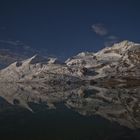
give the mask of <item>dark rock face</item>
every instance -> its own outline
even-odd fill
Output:
[[[22,66],[22,62],[20,61],[19,60],[16,64],[17,68],[18,67]]]

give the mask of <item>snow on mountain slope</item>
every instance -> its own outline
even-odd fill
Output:
[[[125,41],[122,42],[117,44],[116,44],[111,48],[110,48],[106,51],[116,51],[116,53],[120,55],[119,59],[115,62],[111,61],[108,65],[101,69],[100,72],[106,76],[111,75],[109,76],[120,77],[125,77],[129,78],[131,77],[140,78],[140,44],[136,44],[131,42]]]
[[[61,62],[55,58],[44,58],[38,55],[36,55],[30,58],[23,61],[19,61],[12,64],[8,67],[0,71],[0,80],[3,81],[3,80],[12,82],[14,81],[18,82],[29,81],[51,81],[52,79],[56,82],[55,78],[58,81],[64,81],[70,79],[74,81],[81,79],[84,80],[88,80],[92,79],[103,78],[130,79],[140,79],[140,44],[138,44],[131,42],[127,41],[123,41],[115,44],[111,47],[107,47],[96,53],[83,52],[74,57],[70,58],[64,63]]]
[[[66,81],[64,82],[71,81],[72,79],[73,83],[75,81],[80,81],[80,70],[78,73],[78,69],[69,67],[64,64],[60,63],[55,59],[47,59],[36,55],[32,57],[23,61],[16,62],[12,64],[8,67],[0,71],[0,79],[1,81],[12,82],[23,82],[28,81],[37,82],[41,81],[44,82],[48,81],[49,82],[61,82]]]
[[[78,55],[68,59],[68,61],[67,59],[65,63],[69,66],[73,66],[82,67],[83,66],[89,68],[87,67],[91,67],[91,66],[96,64],[96,59],[93,58],[95,57],[94,53],[84,52],[83,52],[79,54]]]
[[[93,78],[95,78],[117,76],[130,76],[139,77],[140,79],[140,44],[135,43],[128,41],[122,41],[122,42],[114,44],[112,47],[107,47],[96,53],[82,53],[67,60],[66,63],[69,66],[76,66],[81,67],[92,68],[99,74]]]

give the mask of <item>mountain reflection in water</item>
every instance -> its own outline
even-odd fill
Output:
[[[116,87],[110,87],[106,88],[97,86],[69,85],[64,87],[41,84],[33,83],[35,84],[16,84],[0,83],[0,136],[2,140],[15,138],[15,139],[48,140],[102,140],[116,140],[120,139],[129,140],[133,139],[134,140],[140,139],[140,87],[135,87],[127,88],[120,86]]]

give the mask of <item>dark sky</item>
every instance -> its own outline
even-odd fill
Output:
[[[63,58],[71,56],[76,54],[82,51],[96,51],[113,42],[127,39],[131,41],[140,42],[140,0],[0,0],[0,40],[12,40],[14,41],[19,40],[33,47],[48,53],[49,54],[53,54],[59,57]]]

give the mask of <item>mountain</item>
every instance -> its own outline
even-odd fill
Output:
[[[61,62],[57,61],[56,58],[49,58],[47,59],[43,57],[38,55],[34,55],[34,56],[30,58],[23,61],[18,61],[11,64],[11,65],[4,69],[0,71],[0,80],[4,82],[40,82],[52,84],[63,84],[68,82],[70,84],[71,80],[73,82],[75,82],[81,81],[80,75],[81,73],[77,71],[80,69],[69,67]]]
[[[78,55],[68,59],[65,63],[61,62],[56,58],[45,58],[41,56],[37,55],[35,55],[32,57],[28,59],[21,61],[16,61],[6,68],[0,71],[0,80],[4,81],[13,82],[28,82],[47,82],[52,80],[54,82],[59,83],[58,81],[64,82],[72,81],[76,82],[77,81],[88,81],[92,80],[96,82],[97,81],[103,81],[107,80],[109,84],[113,82],[114,83],[120,82],[124,83],[125,82],[140,83],[140,44],[135,43],[128,41],[124,41],[115,44],[111,47],[107,47],[103,49],[96,53],[90,52],[83,52],[79,54]]]
[[[94,76],[94,79],[101,78],[116,78],[127,79],[131,78],[136,79],[140,79],[140,44],[139,44],[132,42],[126,40],[119,43],[114,44],[112,47],[107,47],[96,53],[93,53],[83,52],[67,60],[66,63],[69,66],[84,67],[88,69],[93,69],[97,74],[98,75]]]

